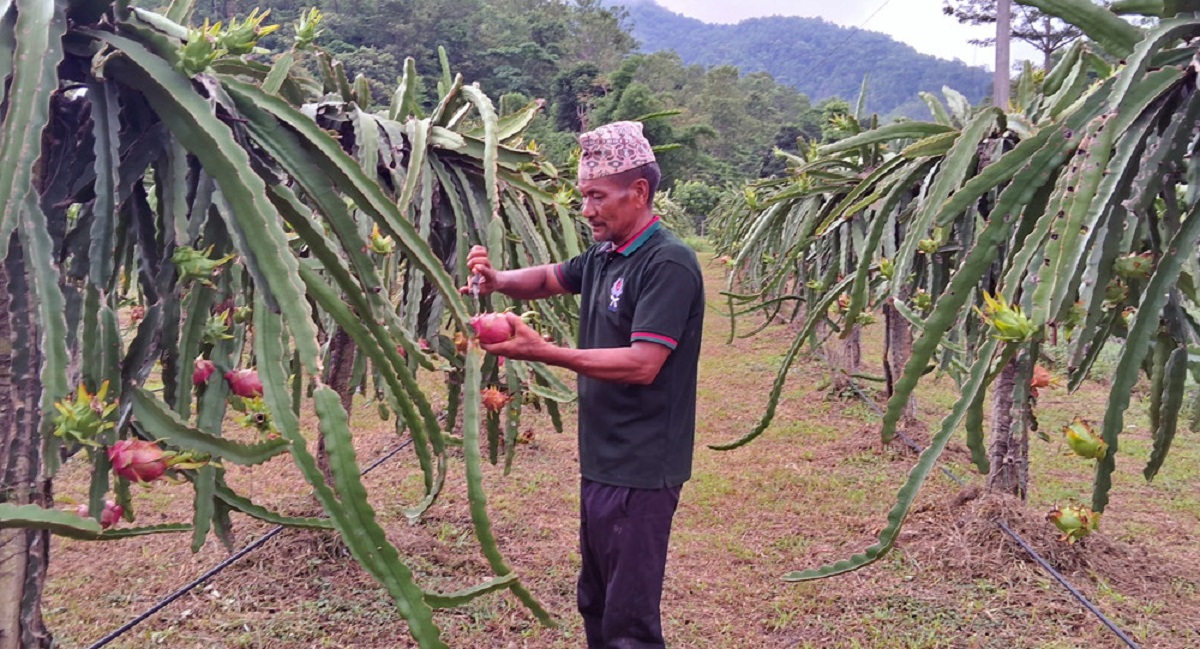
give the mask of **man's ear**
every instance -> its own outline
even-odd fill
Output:
[[[649,183],[645,178],[639,177],[630,184],[630,191],[634,193],[640,204],[646,205],[652,207],[649,204]]]

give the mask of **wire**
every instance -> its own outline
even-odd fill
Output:
[[[862,32],[864,27],[889,4],[891,0],[885,0],[856,28],[846,28],[852,30],[848,37],[841,41],[814,64],[805,69],[804,72],[796,77],[798,79],[804,79],[811,73],[838,54],[858,36]]]
[[[996,519],[995,523],[1030,555],[1067,590],[1128,646],[1133,649],[1139,649],[1138,645],[1097,608],[1031,547],[1025,540],[1007,526],[1005,522]]]
[[[191,582],[175,591],[149,608],[144,612],[89,646],[88,649],[98,649],[107,645],[156,613],[180,598],[242,558],[265,544],[284,530],[285,526],[279,525],[201,575]],[[376,460],[359,474],[365,475],[413,443],[411,438],[399,446]]]
[[[859,25],[859,30],[863,27],[868,23],[889,4],[890,0],[886,0],[875,10]]]
[[[1003,521],[998,519],[992,521],[1011,538],[1078,601],[1116,635],[1131,649],[1141,648],[1131,639],[1110,619],[1091,602],[1030,545]],[[882,409],[862,391],[852,377],[846,376],[848,383],[852,389],[881,419],[884,415]],[[897,437],[918,454],[922,453],[924,449],[901,431],[897,431]],[[960,487],[966,487],[965,481],[940,464],[939,469]],[[813,352],[831,368],[839,372],[819,348]]]

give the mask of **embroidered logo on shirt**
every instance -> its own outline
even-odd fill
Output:
[[[618,278],[611,286],[608,310],[611,312],[617,312],[620,298],[623,292],[623,278]]]

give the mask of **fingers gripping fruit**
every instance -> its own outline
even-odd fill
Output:
[[[506,313],[483,313],[475,316],[469,322],[474,331],[477,338],[482,344],[494,344],[507,341],[515,336],[515,330]],[[536,312],[531,311],[521,315],[521,319],[527,323],[536,318]]]

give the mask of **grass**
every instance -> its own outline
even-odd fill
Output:
[[[776,420],[760,438],[735,452],[712,452],[705,445],[737,438],[755,426],[791,333],[782,325],[727,345],[728,321],[710,310],[701,368],[695,468],[676,517],[663,604],[665,630],[672,647],[748,648],[814,647],[1039,649],[1118,646],[1109,632],[997,531],[976,501],[958,505],[959,487],[936,471],[925,485],[892,553],[865,570],[819,582],[784,583],[781,574],[846,558],[872,544],[915,457],[899,445],[881,446],[876,412],[856,397],[828,394],[828,371],[815,359],[803,357],[790,374]],[[1106,385],[1090,383],[1074,394],[1049,389],[1039,400],[1038,416],[1051,441],[1032,439],[1030,503],[1008,512],[1010,522],[1143,645],[1173,649],[1200,646],[1200,548],[1200,500],[1196,493],[1200,439],[1182,432],[1161,475],[1148,485],[1140,473],[1150,446],[1136,398],[1118,465],[1112,504],[1096,537],[1068,547],[1042,517],[1056,504],[1090,499],[1091,463],[1065,454],[1060,429],[1078,413],[1098,420],[1108,396]],[[383,592],[328,533],[289,530],[208,583],[152,617],[112,647],[409,647],[406,628]],[[582,646],[580,622],[574,612],[578,497],[577,451],[568,408],[566,434],[554,434],[546,418],[530,413],[524,422],[537,431],[534,443],[521,447],[511,476],[486,466],[489,505],[501,551],[532,592],[562,620],[561,628],[542,628],[509,593],[494,594],[434,616],[451,647],[564,649]],[[44,613],[62,646],[85,646],[227,556],[215,541],[193,556],[183,535],[94,544],[55,539]],[[420,524],[409,525],[401,511],[415,501],[421,479],[409,450],[365,478],[380,521],[423,587],[445,592],[478,583],[490,576],[470,529],[460,458],[453,457],[445,492]],[[236,490],[291,514],[311,515],[316,511],[297,471],[285,457],[258,467],[230,467],[229,480]],[[188,485],[157,486],[134,495],[139,524],[187,520],[191,497]],[[355,445],[363,462],[379,456],[398,443],[390,424],[379,424],[372,404],[364,403],[354,411]],[[910,431],[926,438],[956,398],[953,382],[944,378],[923,384],[917,399],[922,426]],[[940,462],[972,485],[981,485],[960,434]],[[87,493],[85,469],[72,460],[55,486],[63,503]],[[881,342],[872,334],[864,342],[865,372],[880,375]],[[234,519],[240,547],[270,527],[239,516]],[[718,264],[705,263],[711,299],[723,285]],[[873,383],[867,393],[882,402]]]

